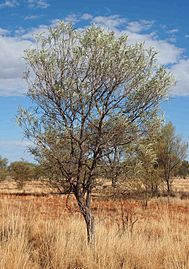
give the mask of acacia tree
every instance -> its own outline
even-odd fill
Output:
[[[168,195],[169,195],[171,191],[171,187],[174,173],[175,173],[185,158],[187,154],[187,152],[188,144],[183,142],[181,138],[177,135],[175,133],[175,129],[172,124],[171,122],[163,126],[160,132],[159,141],[157,144],[157,149],[158,165],[162,172],[162,177],[166,185],[166,187]]]
[[[155,58],[156,53],[152,49],[146,50],[142,44],[128,45],[126,35],[118,37],[112,32],[108,32],[95,26],[82,30],[73,29],[72,25],[61,22],[54,27],[49,29],[48,35],[42,34],[37,38],[37,45],[35,49],[26,50],[25,58],[29,67],[26,73],[26,78],[28,82],[28,96],[32,99],[34,107],[28,110],[21,109],[18,117],[18,121],[25,131],[25,135],[34,142],[34,147],[30,149],[38,160],[49,167],[52,175],[49,179],[62,192],[66,186],[75,196],[80,210],[86,223],[88,243],[93,240],[94,232],[94,218],[91,211],[91,195],[97,177],[98,165],[105,160],[105,156],[111,156],[116,142],[116,146],[120,147],[128,143],[145,129],[145,125],[156,112],[160,101],[166,93],[167,89],[172,83],[172,79],[162,66],[157,66]]]
[[[151,124],[146,126],[147,130],[144,134],[134,141],[127,146],[126,145],[125,151],[127,155],[124,162],[126,177],[122,182],[124,188],[133,192],[133,191],[139,195],[139,197],[143,198],[143,203],[146,207],[149,199],[149,198],[156,194],[157,194],[161,181],[160,180],[160,173],[157,160],[157,147],[159,136],[159,129],[161,129],[162,124],[162,120],[159,116],[153,118],[150,123]]]
[[[186,178],[189,174],[189,162],[187,160],[183,160],[181,164],[178,168],[177,175],[184,178],[185,180]]]
[[[5,180],[8,174],[7,171],[8,160],[6,158],[2,158],[0,155],[0,180]]]
[[[37,166],[32,163],[31,163],[24,161],[14,161],[16,162],[12,162],[9,166],[9,172],[10,174],[14,179],[19,189],[23,189],[24,186],[27,181],[31,180],[36,178],[36,174],[35,169],[36,171]]]
[[[142,193],[144,207],[147,207],[148,201],[157,191],[160,179],[159,174],[159,170],[157,164],[157,158],[156,153],[154,149],[154,140],[150,141],[147,139],[142,139],[144,140],[140,141],[134,150],[134,154],[131,157],[128,164],[126,165],[130,165],[130,168],[126,170],[128,170],[127,178],[126,183],[130,188],[132,190],[133,190],[141,195]]]

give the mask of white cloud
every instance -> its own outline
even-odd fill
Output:
[[[92,15],[88,13],[84,13],[80,18],[80,19],[85,20],[92,20],[93,16]]]
[[[113,15],[109,16],[100,16],[92,17],[91,22],[92,23],[103,27],[110,30],[117,31],[118,31],[119,27],[125,25],[127,21],[128,20],[124,18],[119,16],[120,15]]]
[[[8,0],[4,1],[4,2],[0,4],[0,8],[11,8],[19,5],[19,2],[16,0]]]
[[[29,8],[40,8],[44,9],[49,7],[51,5],[46,1],[48,0],[26,0],[26,2]],[[20,5],[20,1],[18,0],[5,0],[4,2],[0,4],[0,8],[12,8],[17,6]]]
[[[170,70],[173,74],[175,77],[177,81],[176,85],[170,90],[171,95],[184,96],[189,95],[189,59],[181,59],[178,64],[173,65],[170,69]]]
[[[18,36],[20,40],[27,40],[34,41],[36,35],[37,36],[39,34],[44,33],[42,34],[48,33],[48,30],[49,26],[45,25],[40,25],[39,27],[30,29],[29,31],[23,30],[25,29],[19,29],[22,31],[18,32]]]
[[[6,35],[10,33],[9,30],[2,28],[0,28],[0,37],[2,35]]]
[[[175,46],[174,44],[170,43],[165,40],[147,40],[146,43],[147,46],[151,47],[151,46],[155,48],[156,49],[158,53],[157,58],[158,59],[160,64],[167,65],[177,63],[180,58],[181,57],[184,50]]]
[[[139,21],[132,21],[127,24],[127,31],[137,33],[147,30],[151,28],[154,22],[153,21],[141,20]]]
[[[65,17],[65,21],[70,23],[74,24],[80,21],[79,17],[77,17],[79,16],[75,14],[71,14]]]
[[[49,7],[50,5],[47,1],[43,0],[28,0],[27,2],[29,7],[32,8],[40,8],[44,9]]]
[[[24,20],[31,20],[39,18],[39,16],[35,15],[29,15],[31,16],[26,16],[25,15]]]
[[[24,81],[22,79],[22,75],[25,68],[25,64],[23,58],[23,53],[24,49],[31,47],[32,43],[29,41],[25,40],[21,40],[15,37],[1,36],[0,37],[0,95],[18,95],[23,94],[25,85]]]
[[[159,63],[165,65],[173,64],[177,63],[181,56],[182,58],[183,49],[178,47],[166,40],[164,40],[158,39],[158,38],[155,33],[152,32],[151,34],[134,33],[127,30],[125,32],[128,36],[128,40],[130,43],[145,42],[145,46],[149,48],[150,47],[154,47],[155,49],[158,53],[157,58]]]
[[[174,34],[180,31],[178,30],[180,29],[175,28],[173,29],[171,29],[166,32],[170,34]]]

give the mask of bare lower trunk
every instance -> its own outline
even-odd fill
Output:
[[[166,180],[167,190],[167,191],[168,196],[171,192],[171,183],[169,179]]]
[[[88,244],[90,244],[94,243],[95,228],[94,221],[94,217],[91,212],[90,204],[90,202],[88,206],[87,206],[84,198],[79,198],[81,197],[76,196],[77,202],[81,213],[84,218],[86,225],[87,236],[87,240]]]
[[[87,212],[86,214],[83,214],[83,216],[85,220],[87,231],[87,240],[88,244],[93,244],[94,242],[95,229],[94,220],[94,216],[92,216],[91,212]]]
[[[113,177],[112,180],[112,187],[115,188],[117,187],[117,177]]]

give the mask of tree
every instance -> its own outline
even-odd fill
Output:
[[[184,178],[185,180],[186,178],[189,174],[189,162],[187,160],[183,160],[181,164],[178,169],[177,174],[179,176]]]
[[[158,134],[157,129],[153,128],[152,130],[148,130],[148,134],[141,138],[136,142],[130,145],[131,148],[128,157],[125,161],[126,173],[127,178],[122,183],[125,187],[136,193],[139,197],[143,198],[144,204],[146,208],[149,198],[153,196],[158,193],[158,188],[160,184],[160,174],[158,164],[156,151],[157,141]],[[160,126],[160,122],[156,122],[156,126]]]
[[[3,169],[7,168],[8,160],[6,158],[2,158],[0,155],[0,169]]]
[[[0,155],[0,180],[5,180],[7,176],[7,168],[8,160],[6,158],[2,158]]]
[[[35,171],[36,167],[33,163],[29,163],[24,161],[15,161],[10,164],[9,169],[10,175],[13,177],[16,182],[19,189],[22,189],[25,183],[29,180],[34,179],[36,174]]]
[[[162,171],[162,177],[166,185],[168,195],[171,192],[172,178],[175,172],[179,167],[184,159],[185,159],[187,152],[188,145],[182,141],[182,140],[179,136],[175,134],[175,130],[171,122],[162,127],[160,134],[159,141],[157,146],[157,150],[158,162],[159,166]]]
[[[95,26],[82,30],[73,29],[72,25],[61,22],[54,27],[49,29],[48,35],[42,34],[38,36],[36,49],[27,50],[25,57],[29,67],[25,76],[29,85],[28,90],[28,96],[32,99],[34,106],[31,110],[21,109],[18,118],[19,123],[25,131],[25,135],[32,140],[35,146],[30,149],[38,161],[50,167],[52,175],[50,179],[60,191],[64,190],[65,184],[74,195],[86,223],[88,243],[92,242],[94,235],[94,218],[91,211],[91,195],[98,173],[98,166],[105,161],[107,156],[111,156],[116,142],[116,147],[120,147],[128,143],[145,130],[145,125],[157,112],[159,103],[166,93],[168,87],[172,85],[172,79],[162,66],[156,64],[155,53],[153,49],[146,50],[142,44],[128,45],[126,35],[118,37],[112,32],[108,32]]]

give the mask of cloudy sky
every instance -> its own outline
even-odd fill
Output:
[[[178,133],[187,141],[189,140],[189,122],[188,118],[189,112],[189,26],[188,16],[189,12],[189,0],[158,0],[115,0],[37,0],[4,0],[0,2],[0,14],[1,18],[0,31],[0,155],[7,158],[11,161],[23,158],[27,160],[33,160],[26,150],[28,142],[23,139],[22,131],[16,126],[15,119],[16,113],[19,106],[28,106],[29,104],[25,96],[27,87],[22,78],[25,67],[25,63],[23,57],[25,49],[30,48],[34,45],[33,35],[37,33],[47,31],[48,27],[54,24],[61,19],[72,23],[77,27],[84,27],[91,24],[96,24],[108,29],[115,30],[118,34],[123,33],[128,34],[130,43],[145,41],[145,45],[149,47],[153,46],[158,52],[157,56],[159,63],[164,65],[172,72],[178,83],[170,90],[169,97],[169,101],[164,102],[162,106],[167,121],[171,120],[175,126]]]

